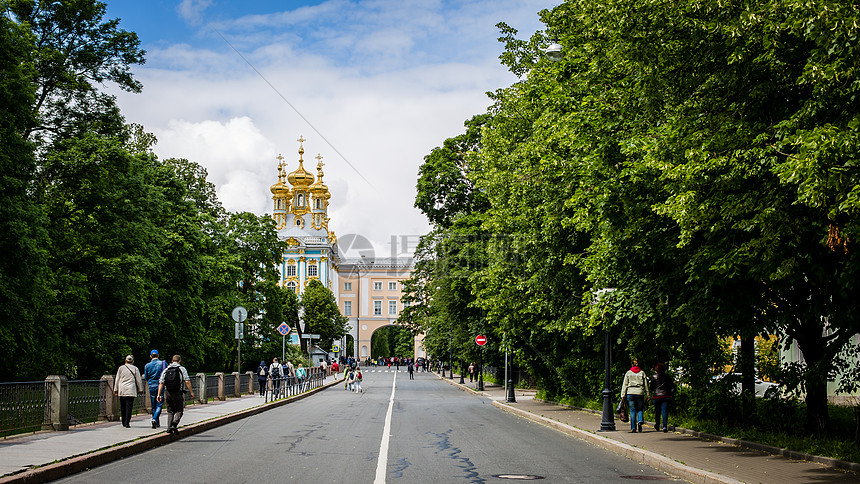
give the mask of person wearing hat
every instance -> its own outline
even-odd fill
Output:
[[[129,428],[132,411],[133,411],[134,399],[138,394],[143,392],[142,380],[138,369],[134,364],[134,357],[128,354],[125,358],[125,363],[119,367],[116,376],[114,383],[114,394],[119,397],[121,412],[121,419],[123,427]]]
[[[166,366],[166,361],[159,359],[159,354],[157,350],[152,350],[150,354],[151,360],[145,367],[144,376],[147,381],[151,401],[152,421],[152,429],[160,427],[160,415],[162,411],[163,402],[158,402],[157,395],[158,386],[161,374]]]

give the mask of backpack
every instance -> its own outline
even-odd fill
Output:
[[[267,369],[265,366],[261,366],[259,372],[259,376],[264,376],[264,378],[267,374]]]
[[[271,376],[273,379],[280,378],[281,376],[281,370],[280,366],[274,366],[271,371]]]
[[[359,370],[356,375],[356,379],[359,381],[362,381],[362,374]]]
[[[170,392],[176,392],[180,390],[182,378],[181,377],[181,373],[178,366],[173,367],[169,367],[165,372],[165,388]]]

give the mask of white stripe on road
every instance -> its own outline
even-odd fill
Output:
[[[390,437],[391,423],[393,410],[394,398],[396,386],[396,373],[392,383],[392,389],[385,421],[379,453],[379,455],[374,484],[385,484],[385,480],[387,465],[387,459]]]

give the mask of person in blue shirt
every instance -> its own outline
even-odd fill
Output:
[[[149,394],[151,399],[152,419],[152,429],[160,427],[160,415],[162,410],[163,402],[157,401],[157,393],[160,376],[166,366],[166,362],[159,358],[159,354],[156,350],[152,350],[150,355],[151,359],[150,363],[145,365],[144,376],[147,382],[149,389]]]

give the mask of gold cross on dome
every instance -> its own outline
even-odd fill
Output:
[[[275,158],[280,161],[279,162],[278,167],[281,168],[285,165],[284,159],[282,155],[280,154]]]
[[[324,165],[323,160],[322,162],[323,157],[318,153],[317,157],[315,157],[318,161],[318,162],[317,168],[321,170]]]
[[[304,137],[300,135],[300,137],[297,141],[301,143],[302,143],[307,140],[303,138]]]

